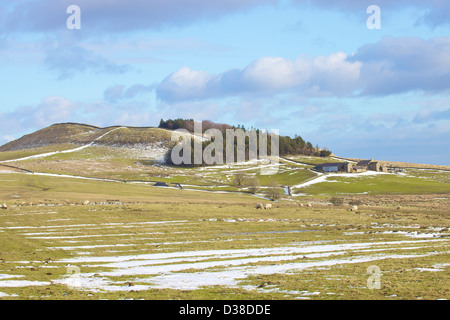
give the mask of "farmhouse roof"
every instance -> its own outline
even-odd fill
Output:
[[[362,160],[357,163],[357,166],[367,166],[374,160],[370,159],[372,160]]]
[[[319,164],[315,167],[322,167],[337,166],[346,164],[347,163],[342,163],[342,162],[340,163],[325,163]]]

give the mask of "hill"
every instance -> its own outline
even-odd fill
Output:
[[[89,151],[83,157],[84,161],[90,158],[94,159],[99,156],[104,157],[126,158],[133,157],[137,159],[150,159],[163,158],[165,154],[173,143],[171,139],[172,132],[165,129],[150,127],[127,127],[115,126],[103,128],[90,125],[74,123],[60,123],[37,131],[10,142],[0,147],[0,162],[12,162],[15,160],[25,160],[37,158],[46,158],[57,155],[61,158],[68,154],[79,157],[82,151]]]
[[[39,148],[51,145],[64,144],[85,144],[92,141],[101,135],[102,129],[97,127],[83,124],[66,123],[64,124],[56,124],[51,126],[26,135],[19,139],[10,142],[0,147],[0,152],[13,151],[28,149]]]
[[[10,142],[0,147],[0,152],[16,151],[30,149],[40,148],[50,146],[70,144],[79,145],[85,145],[93,142],[97,145],[117,147],[121,147],[141,145],[157,143],[167,145],[170,140],[170,133],[165,130],[151,127],[125,127],[117,126],[102,128],[85,124],[71,123],[64,123],[53,125],[30,134],[26,135],[19,139]]]

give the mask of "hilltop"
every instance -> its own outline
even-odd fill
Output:
[[[70,143],[77,144],[86,144],[97,138],[101,133],[102,129],[94,126],[81,124],[69,123],[65,123],[63,124],[55,124],[51,126],[26,135],[16,140],[10,142],[0,147],[0,152],[15,151],[27,149],[38,148],[53,145]]]
[[[152,127],[129,127],[115,126],[102,128],[86,124],[70,123],[64,123],[53,125],[30,134],[26,135],[19,139],[10,142],[0,147],[0,152],[16,151],[51,146],[70,144],[77,145],[85,145],[95,141],[95,145],[102,146],[121,147],[160,143],[168,146],[171,134],[168,131]]]

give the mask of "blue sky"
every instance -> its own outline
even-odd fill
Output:
[[[282,135],[299,135],[316,145],[327,147],[340,156],[450,165],[450,2],[441,0],[422,1],[354,0],[162,0],[26,0],[12,1],[0,0],[0,116],[3,121],[0,127],[0,144],[55,123],[66,122],[79,122],[102,126],[116,125],[157,126],[161,118],[189,118],[279,130]],[[81,8],[81,30],[69,30],[65,23],[70,16],[65,10],[73,4]],[[367,7],[374,4],[381,8],[381,29],[369,29],[366,24],[368,18]]]

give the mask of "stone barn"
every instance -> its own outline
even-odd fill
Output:
[[[342,162],[344,163],[327,163],[319,164],[315,166],[315,170],[325,172],[352,172],[352,163]]]
[[[356,167],[361,168],[367,170],[381,172],[387,172],[387,168],[386,165],[379,161],[375,161],[372,159],[368,160],[362,160],[357,163]]]

